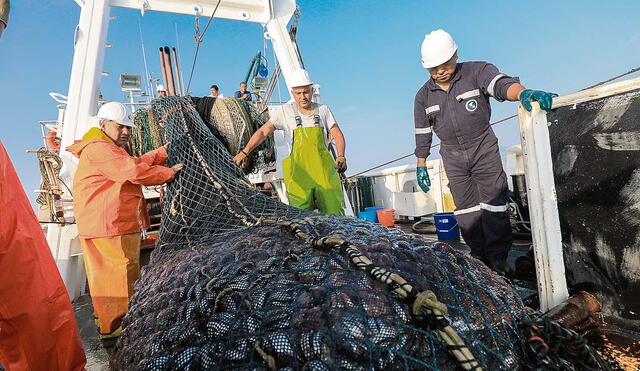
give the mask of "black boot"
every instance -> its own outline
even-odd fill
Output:
[[[511,276],[513,272],[511,268],[506,259],[507,258],[499,258],[494,260],[490,260],[487,265],[495,272],[500,275],[503,276],[508,277],[506,276]]]

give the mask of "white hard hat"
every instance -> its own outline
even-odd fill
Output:
[[[290,83],[291,88],[292,87],[300,87],[305,86],[312,85],[313,83],[308,72],[304,69],[299,68],[293,71],[292,76]]]
[[[133,127],[134,125],[129,114],[127,109],[122,103],[118,102],[110,102],[101,106],[98,113],[95,117],[101,120],[108,120],[113,121],[126,126]]]
[[[158,92],[162,92],[165,91],[166,93],[166,90],[164,86],[165,85],[160,84],[158,85],[157,86],[157,90]]]
[[[457,46],[451,35],[442,29],[438,29],[426,35],[422,43],[421,49],[422,63],[425,68],[431,68],[436,67],[448,61],[454,54],[457,50]]]

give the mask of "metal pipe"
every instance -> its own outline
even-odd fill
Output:
[[[587,292],[581,291],[548,311],[544,316],[549,317],[555,321],[566,327],[573,327],[589,318],[593,314],[601,309],[601,305],[595,297]]]
[[[163,50],[164,54],[165,65],[167,77],[167,81],[168,85],[167,88],[170,96],[171,95],[176,95],[175,87],[174,82],[173,70],[171,60],[169,47],[165,46]]]
[[[159,53],[161,65],[161,67],[163,82],[165,89],[168,89],[167,75],[165,63],[164,52],[163,46],[159,48]]]
[[[176,72],[175,76],[176,78],[178,95],[183,95],[182,85],[181,82],[181,78],[179,68],[178,58],[176,48],[174,48],[176,47],[172,48],[173,52],[173,57],[175,68],[175,72]]]
[[[259,50],[252,60],[250,64],[250,66],[243,81],[243,82],[247,83],[251,77],[252,77],[252,73],[257,62],[258,64],[259,62],[261,57],[261,53]],[[256,73],[253,74],[253,76],[255,76],[257,72],[257,67],[256,69]]]

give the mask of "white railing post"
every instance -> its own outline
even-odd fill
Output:
[[[546,112],[541,110],[537,102],[532,102],[532,112],[527,111],[520,105],[518,109],[522,146],[524,158],[529,207],[531,222],[540,307],[541,311],[545,312],[567,299],[568,295],[563,257],[563,251],[555,185]]]
[[[67,185],[72,186],[72,181],[77,162],[73,155],[66,151],[66,147],[72,144],[84,134],[91,125],[89,118],[97,112],[98,101],[104,56],[104,48],[108,26],[110,9],[109,0],[94,0],[82,3],[79,22],[74,39],[74,55],[69,85],[67,102],[63,117],[65,122],[62,128],[60,156],[64,163],[60,176],[65,181]],[[71,248],[73,244],[78,244],[77,231],[74,225],[66,225],[52,224],[48,226],[47,241],[54,257],[59,270],[72,300],[79,296],[83,290],[85,279],[82,256],[72,254]],[[65,192],[65,198],[71,198],[71,194]],[[69,212],[64,214],[69,217]]]

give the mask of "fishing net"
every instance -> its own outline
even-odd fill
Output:
[[[224,145],[232,155],[239,153],[246,145],[251,137],[265,122],[263,118],[249,102],[231,97],[224,97],[226,98],[217,99],[211,110],[210,117],[210,123],[217,131],[222,136]],[[264,142],[253,151],[248,158],[248,162],[245,172],[248,173],[254,170],[256,166],[263,167],[275,160],[273,137],[269,135]]]
[[[201,119],[211,132],[224,146],[232,155],[239,153],[246,145],[251,137],[266,121],[264,115],[258,112],[254,106],[246,101],[231,97],[220,98],[208,97],[190,97]],[[249,154],[244,172],[248,174],[257,172],[275,167],[274,137],[269,136]]]
[[[131,133],[131,138],[129,143],[131,147],[131,151],[134,156],[139,157],[148,152],[165,144],[163,127],[154,116],[153,110],[144,108],[146,109],[139,109],[134,112],[134,126]]]
[[[517,324],[530,319],[514,289],[475,258],[444,243],[428,243],[420,237],[354,218],[309,212],[290,207],[257,192],[234,163],[230,153],[205,124],[186,98],[166,97],[153,101],[152,108],[166,130],[171,165],[181,163],[186,166],[167,187],[160,236],[149,265],[145,266],[123,323],[124,331],[118,342],[111,367],[121,370],[281,369],[285,370],[454,369],[461,366],[471,369],[475,364],[487,370],[519,368],[525,352]]]

